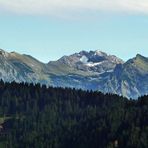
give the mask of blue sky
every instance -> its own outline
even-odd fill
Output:
[[[122,4],[120,3],[118,4],[116,0],[110,0],[113,2],[111,6],[107,2],[107,0],[91,0],[95,3],[92,5],[90,0],[82,1],[84,0],[72,0],[70,4],[67,0],[63,0],[60,6],[61,0],[54,0],[57,2],[53,4],[51,0],[37,0],[35,7],[33,3],[35,0],[14,0],[12,4],[9,0],[0,0],[0,48],[9,51],[15,51],[21,53],[29,54],[35,57],[44,62],[47,62],[51,60],[56,60],[62,56],[67,55],[84,50],[101,50],[110,54],[114,54],[123,59],[126,60],[133,57],[138,53],[148,57],[148,3],[144,0],[138,1],[134,4],[133,0],[126,1]],[[99,5],[97,8],[97,4]]]

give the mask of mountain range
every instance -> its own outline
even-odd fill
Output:
[[[125,62],[121,59],[113,55],[108,55],[108,54],[98,50],[94,51],[82,51],[78,53],[73,54],[69,56],[64,56],[56,61],[51,61],[48,63],[43,63],[39,61],[33,57],[29,55],[21,54],[14,52],[9,53],[1,49],[0,50],[0,79],[6,82],[10,82],[14,81],[18,82],[22,82],[46,84],[47,86],[80,88],[86,90],[94,90],[101,91],[105,93],[113,93],[125,96],[126,97],[135,99],[142,95],[148,94],[148,58],[138,54],[133,58]]]

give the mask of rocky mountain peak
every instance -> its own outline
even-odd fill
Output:
[[[139,54],[137,54],[135,58],[134,57],[133,61],[137,68],[138,67],[142,69],[147,72],[148,72],[148,58],[145,57]]]
[[[93,52],[95,53],[94,54],[98,56],[107,56],[107,54],[106,53],[101,51],[102,50],[97,50]]]
[[[135,60],[146,60],[147,58],[141,55],[142,54],[137,54],[135,58]]]
[[[142,68],[145,64],[146,66],[148,62],[148,58],[143,56],[139,54],[137,54],[136,57],[133,58],[129,60],[124,64],[129,65],[136,65],[138,67],[142,66]]]
[[[117,57],[113,55],[107,55],[106,53],[99,50],[93,51],[84,51],[84,50],[78,53],[73,54],[69,56],[64,56],[57,61],[53,62],[49,62],[49,64],[55,64],[55,63],[59,65],[61,64],[75,69],[75,70],[79,70],[85,72],[95,72],[100,74],[101,73],[112,71],[113,71],[116,65],[118,64],[122,64],[123,62],[122,60]]]
[[[5,51],[2,49],[0,49],[0,56],[4,57],[8,57],[9,53]]]
[[[78,53],[75,54],[83,56],[85,55],[86,56],[97,56],[104,57],[108,55],[104,52],[100,50],[94,50],[96,51],[89,50],[91,51],[83,51],[85,50],[82,51]]]

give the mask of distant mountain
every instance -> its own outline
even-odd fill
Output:
[[[114,93],[122,95],[130,98],[136,98],[141,95],[148,94],[148,58],[138,54],[136,57],[125,62],[119,58],[113,55],[108,55],[100,50],[87,52],[88,51],[82,51],[69,56],[64,56],[56,61],[50,61],[49,63],[45,64],[28,55],[22,55],[18,53],[14,52],[9,53],[3,50],[0,50],[0,78],[4,80],[9,82],[13,81],[20,82],[29,82],[38,83],[55,86],[66,87],[71,87],[84,89],[95,90],[101,91],[107,93]]]
[[[34,58],[28,55],[22,55],[18,53],[14,52],[9,53],[1,49],[0,52],[0,78],[4,80],[5,81],[12,82],[10,81],[23,82],[36,82],[34,83],[41,82],[41,83],[45,80],[43,79],[48,79],[48,75],[46,69],[46,64],[44,64],[40,62]]]
[[[48,65],[50,67],[54,65],[63,65],[65,67],[74,69],[75,72],[79,71],[87,73],[100,74],[106,72],[111,72],[115,68],[116,64],[123,63],[123,61],[115,56],[107,55],[106,53],[99,51],[92,51],[88,52],[84,51],[79,52],[81,53],[76,53],[72,55],[63,57],[57,61],[53,62],[49,62]],[[69,74],[69,69],[68,72]],[[64,70],[65,72],[65,69]]]
[[[102,90],[107,92],[111,92],[119,94],[125,96],[135,98],[142,95],[148,94],[148,58],[142,56],[138,54],[135,58],[129,60],[123,64],[119,64],[115,67],[114,72],[110,74],[107,80],[107,82],[104,86]]]

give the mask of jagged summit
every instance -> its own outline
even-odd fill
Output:
[[[0,56],[6,57],[10,54],[2,49],[0,49]]]
[[[141,55],[142,54],[137,54],[135,58],[137,60],[144,60],[144,61],[148,59],[148,58]]]
[[[96,50],[95,52],[94,50],[94,54],[100,56],[107,56],[107,53],[104,52],[100,50]]]
[[[6,51],[0,48],[0,52],[6,52]]]
[[[101,74],[105,72],[113,71],[114,67],[115,69],[116,64],[122,64],[123,62],[122,60],[113,55],[108,55],[104,52],[98,50],[94,51],[84,51],[84,50],[78,53],[73,54],[69,56],[64,56],[57,61],[51,62],[50,61],[48,65],[59,65],[61,64],[65,66],[70,67],[76,70],[76,71],[80,70],[84,72],[95,72],[99,74]]]
[[[136,54],[136,58],[143,57],[141,54]]]
[[[103,56],[107,56],[107,53],[104,52],[100,50],[98,50],[92,51],[94,50],[87,51],[83,50],[78,53],[74,53],[76,54],[85,55],[92,55]]]

